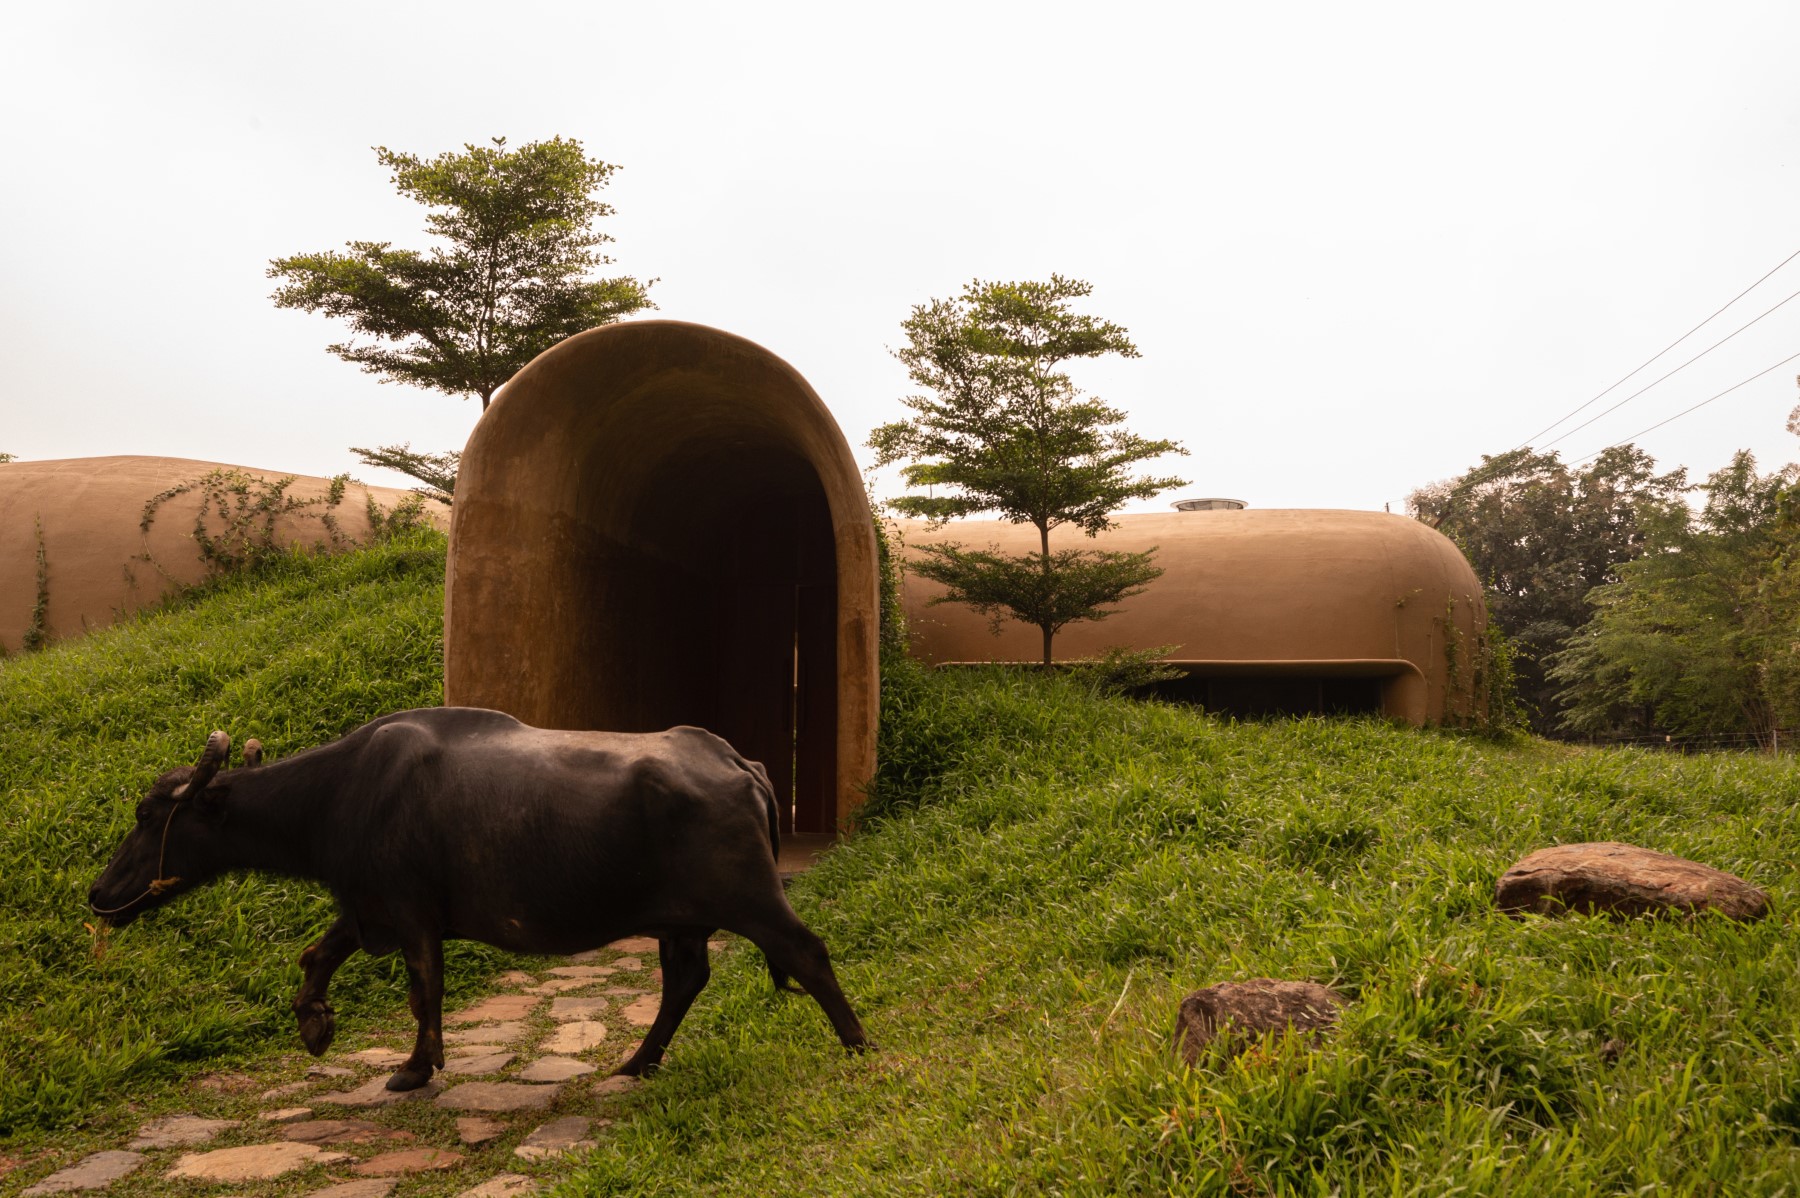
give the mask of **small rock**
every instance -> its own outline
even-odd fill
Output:
[[[608,966],[576,965],[578,966],[561,966],[550,969],[549,973],[556,977],[566,979],[597,979],[609,976],[616,971]]]
[[[1205,1049],[1221,1032],[1229,1028],[1234,1040],[1262,1034],[1280,1034],[1289,1028],[1301,1033],[1316,1033],[1334,1024],[1344,1000],[1334,991],[1314,983],[1261,978],[1243,982],[1223,983],[1193,992],[1181,1001],[1176,1023],[1175,1046],[1189,1065],[1197,1064]]]
[[[398,1067],[409,1059],[410,1054],[386,1047],[374,1047],[348,1054],[349,1058],[376,1068],[388,1069]]]
[[[450,1150],[427,1147],[421,1147],[382,1154],[353,1166],[351,1171],[362,1176],[398,1176],[422,1172],[439,1171],[455,1168],[464,1161],[462,1155]]]
[[[446,1016],[443,1022],[456,1025],[485,1022],[517,1020],[530,1013],[542,1000],[538,997],[526,995],[503,994],[491,996],[455,1014]]]
[[[567,960],[574,963],[592,962],[600,956],[601,949],[591,949],[568,955]]]
[[[1531,853],[1508,869],[1497,882],[1494,901],[1502,911],[1553,914],[1568,910],[1600,912],[1623,916],[1696,913],[1710,909],[1738,920],[1759,920],[1767,914],[1768,898],[1764,891],[1729,873],[1682,858],[1618,842],[1596,842],[1556,846]]]
[[[613,942],[608,947],[616,951],[627,953],[653,953],[659,951],[659,942],[656,938],[644,937],[632,937]]]
[[[596,1096],[602,1097],[629,1092],[641,1085],[641,1080],[634,1076],[616,1074],[603,1079],[594,1085],[593,1091]]]
[[[129,1174],[141,1165],[147,1158],[140,1153],[125,1151],[103,1151],[89,1156],[73,1165],[52,1174],[22,1191],[21,1198],[29,1198],[72,1191],[100,1189]]]
[[[508,1021],[480,1027],[444,1032],[444,1042],[447,1046],[502,1045],[518,1039],[525,1033],[524,1023],[517,1021]]]
[[[577,1116],[571,1116],[552,1121],[534,1130],[513,1152],[522,1159],[535,1160],[564,1155],[569,1152],[594,1146],[594,1141],[585,1139],[592,1123],[589,1119]]]
[[[575,1020],[563,1024],[540,1044],[543,1052],[554,1054],[571,1054],[585,1051],[601,1043],[605,1038],[607,1029],[603,1023],[589,1020]]]
[[[720,941],[709,941],[707,943],[707,948],[712,952],[723,952],[726,946],[724,942]]]
[[[660,1006],[660,997],[653,995],[648,995],[637,999],[624,1008],[623,1015],[626,1021],[634,1026],[647,1027],[654,1022]]]
[[[621,998],[641,996],[652,992],[643,989],[619,986],[606,988],[602,993],[608,996]]]
[[[528,985],[533,984],[538,980],[533,974],[515,970],[501,974],[496,980],[497,985]]]
[[[290,1096],[311,1088],[314,1082],[303,1080],[273,1087],[262,1092],[258,1097],[263,1100],[271,1100]]]
[[[455,1121],[461,1143],[471,1146],[479,1146],[503,1135],[508,1129],[508,1125],[503,1122],[477,1116],[457,1117]]]
[[[321,1095],[315,1098],[316,1102],[349,1107],[382,1107],[434,1095],[443,1087],[439,1079],[434,1078],[421,1087],[407,1091],[390,1091],[385,1088],[386,1078],[377,1077],[350,1091]]]
[[[180,1114],[151,1121],[140,1128],[137,1137],[127,1147],[131,1149],[146,1149],[196,1145],[211,1141],[222,1131],[240,1125],[238,1120],[207,1119],[192,1115]]]
[[[280,1133],[283,1139],[293,1142],[363,1144],[399,1140],[410,1140],[415,1138],[411,1132],[394,1130],[368,1120],[309,1120],[284,1126]]]
[[[445,1073],[475,1076],[497,1073],[516,1058],[516,1052],[503,1051],[451,1057],[446,1062],[444,1069]]]
[[[308,1067],[305,1075],[309,1078],[342,1078],[355,1076],[355,1070],[341,1066],[326,1064],[313,1064]]]
[[[459,1194],[456,1198],[521,1198],[538,1190],[538,1183],[529,1176],[512,1173],[501,1173],[478,1185]]]
[[[518,1080],[535,1083],[568,1081],[595,1072],[597,1067],[589,1063],[565,1056],[546,1056],[534,1061],[516,1073]]]
[[[436,1105],[448,1109],[495,1113],[542,1109],[552,1104],[562,1088],[555,1085],[528,1085],[500,1082],[472,1082],[456,1086],[443,1093],[436,1101]]]
[[[256,1088],[258,1083],[255,1078],[243,1073],[218,1073],[205,1075],[194,1080],[193,1084],[196,1088],[217,1093],[231,1094],[240,1093]]]
[[[297,1107],[283,1108],[259,1113],[259,1120],[271,1123],[294,1123],[309,1119],[313,1113],[312,1107]]]
[[[552,996],[588,987],[595,984],[596,979],[557,978],[532,987],[525,988],[523,993],[544,996]]]
[[[169,1179],[191,1178],[208,1181],[225,1182],[260,1180],[276,1177],[302,1168],[354,1159],[347,1154],[324,1151],[309,1143],[282,1142],[221,1149],[204,1153],[183,1155],[165,1176]]]
[[[340,1183],[308,1194],[304,1198],[385,1198],[398,1183],[397,1179],[369,1179]]]
[[[616,959],[613,964],[617,969],[629,971],[639,971],[643,969],[643,963],[637,956],[627,956]]]
[[[565,997],[553,999],[549,1016],[554,1020],[561,1022],[579,1019],[591,1019],[603,1013],[609,1005],[604,997]]]

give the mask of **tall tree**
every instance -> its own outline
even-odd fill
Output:
[[[1800,720],[1800,486],[1800,467],[1759,476],[1752,455],[1741,451],[1702,485],[1707,499],[1701,510],[1665,527],[1652,551],[1621,567],[1618,579],[1593,592],[1594,617],[1553,661],[1549,680],[1563,687],[1563,727],[1590,734],[1748,735],[1766,744],[1774,729]]]
[[[558,137],[508,150],[504,137],[428,159],[378,146],[375,152],[399,193],[428,207],[426,227],[438,242],[426,251],[394,249],[389,242],[348,241],[345,252],[322,251],[271,260],[267,275],[283,281],[271,297],[277,305],[336,317],[370,340],[333,343],[328,351],[390,381],[406,382],[460,396],[480,396],[484,411],[498,388],[537,354],[575,333],[651,306],[647,286],[630,277],[593,278],[595,269],[612,261],[599,248],[613,239],[592,226],[614,210],[596,197],[618,167],[586,156],[580,141]],[[371,465],[380,454],[404,455],[405,446],[362,452]]]
[[[1558,728],[1560,687],[1546,678],[1547,663],[1594,614],[1587,597],[1594,588],[1617,580],[1620,566],[1644,553],[1663,528],[1686,517],[1684,470],[1656,474],[1654,460],[1632,445],[1606,449],[1583,469],[1572,470],[1555,454],[1523,449],[1488,457],[1457,479],[1416,489],[1407,501],[1414,516],[1438,528],[1458,544],[1484,583],[1493,620],[1520,651],[1515,668],[1520,695],[1533,728],[1546,733]]]
[[[903,399],[913,416],[875,428],[870,440],[880,466],[904,461],[902,475],[909,487],[926,489],[892,500],[894,510],[938,522],[988,511],[1039,530],[1039,552],[1021,555],[967,548],[956,542],[924,546],[911,568],[948,588],[942,601],[967,603],[999,625],[1008,616],[1041,630],[1043,666],[1051,667],[1054,635],[1071,622],[1105,618],[1111,605],[1138,593],[1162,571],[1151,563],[1154,551],[1130,553],[1083,549],[1050,549],[1050,533],[1061,525],[1075,525],[1091,537],[1112,525],[1108,516],[1129,499],[1151,496],[1186,480],[1133,474],[1131,468],[1145,460],[1186,451],[1173,441],[1144,439],[1120,427],[1126,413],[1080,391],[1060,365],[1074,359],[1140,355],[1123,327],[1073,310],[1070,302],[1092,294],[1087,282],[1054,275],[1046,282],[970,282],[958,298],[917,305],[903,325],[908,344],[894,353],[925,393]]]

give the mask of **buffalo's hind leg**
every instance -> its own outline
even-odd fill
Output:
[[[408,1059],[386,1084],[389,1091],[406,1091],[419,1088],[429,1081],[434,1067],[442,1068],[444,1064],[441,1015],[443,984],[443,954],[441,937],[421,934],[408,939],[401,947],[409,978],[408,1004],[418,1024],[414,1048]]]
[[[819,1003],[843,1045],[853,1051],[867,1047],[868,1040],[859,1020],[839,987],[824,942],[802,923],[783,899],[779,910],[732,928],[760,947],[769,963],[772,975],[779,978],[790,974]]]
[[[303,972],[302,984],[292,1004],[303,1044],[312,1055],[319,1056],[327,1050],[335,1035],[335,1013],[328,1000],[328,989],[334,973],[358,947],[357,937],[349,921],[340,917],[319,940],[303,952],[299,962]]]
[[[669,1042],[692,1003],[708,982],[710,974],[706,934],[659,939],[659,954],[663,975],[662,996],[657,1015],[636,1052],[616,1070],[616,1074],[639,1076],[654,1070],[660,1063]]]

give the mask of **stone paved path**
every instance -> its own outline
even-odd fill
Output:
[[[106,1191],[234,1194],[252,1181],[301,1198],[406,1198],[409,1179],[453,1177],[455,1198],[522,1198],[567,1171],[581,1152],[597,1144],[620,1113],[617,1097],[635,1088],[637,1079],[608,1076],[631,1051],[656,1012],[661,984],[654,939],[631,938],[538,971],[511,971],[498,979],[501,990],[446,1016],[447,1067],[425,1088],[400,1095],[385,1090],[385,1081],[412,1042],[410,1019],[365,1043],[341,1043],[320,1062],[306,1061],[303,1078],[273,1084],[241,1074],[215,1074],[189,1083],[182,1112],[148,1120],[112,1148],[75,1159],[48,1154],[4,1178],[23,1198]]]

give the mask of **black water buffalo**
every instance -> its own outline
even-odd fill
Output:
[[[315,1056],[326,1051],[336,1027],[327,992],[332,974],[353,951],[403,954],[418,1032],[411,1056],[387,1084],[392,1091],[418,1088],[444,1063],[441,1028],[442,940],[464,937],[522,953],[568,954],[634,935],[657,936],[664,977],[661,1009],[638,1050],[617,1072],[636,1075],[656,1066],[681,1019],[710,976],[706,938],[722,927],[760,947],[779,988],[791,974],[819,1002],[845,1047],[864,1046],[864,1031],[838,986],[824,946],[788,905],[776,869],[779,835],[775,795],[764,770],[706,731],[686,726],[652,734],[540,731],[497,711],[434,707],[384,716],[331,743],[259,767],[260,745],[246,743],[246,768],[223,771],[231,738],[214,731],[198,764],[165,772],[137,806],[137,824],[89,892],[92,909],[117,927],[228,870],[260,871],[318,882],[334,894],[340,917],[300,958],[304,979],[293,1004],[303,1042]]]

